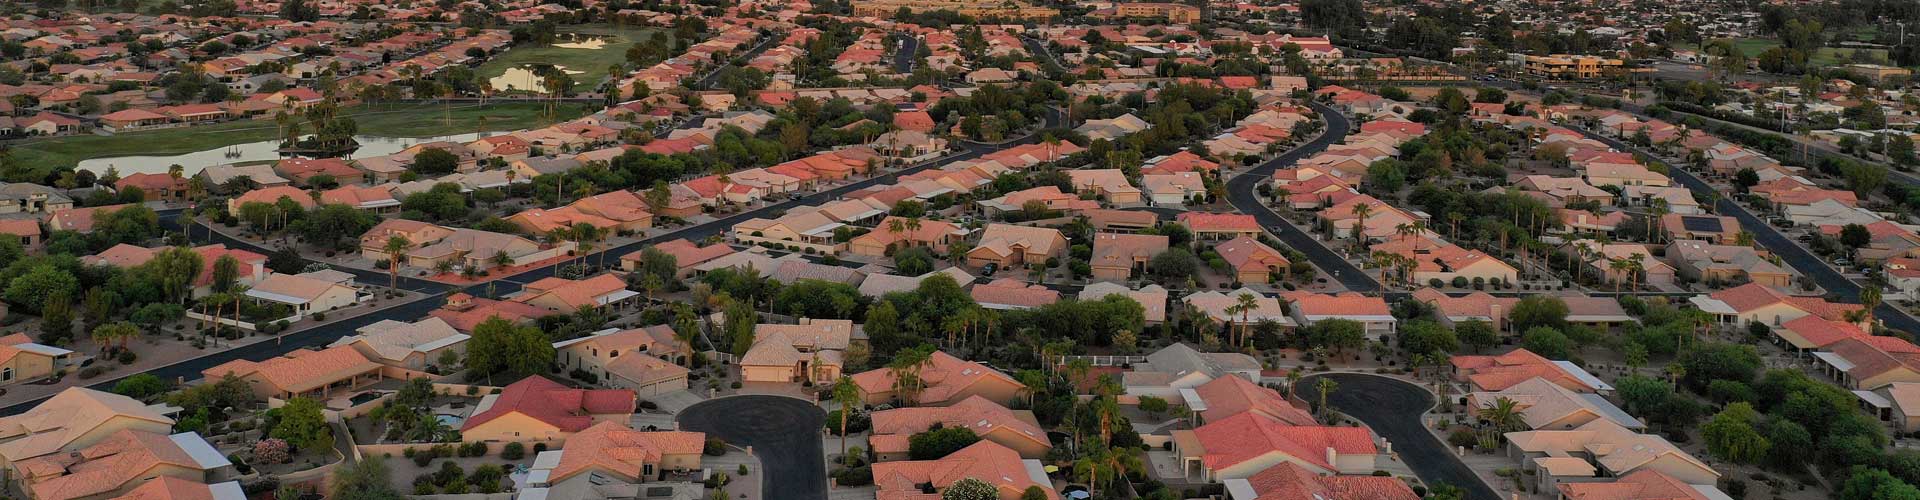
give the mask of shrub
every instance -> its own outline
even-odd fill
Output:
[[[646,410],[653,410],[658,409],[657,403],[647,400],[642,400],[637,403],[638,408]]]
[[[1478,440],[1478,435],[1473,431],[1466,429],[1460,429],[1451,432],[1446,441],[1451,445],[1457,447],[1471,447],[1477,444]]]
[[[730,384],[731,389],[739,389],[742,387],[742,383],[738,381],[735,381]]]
[[[82,379],[89,379],[97,377],[105,372],[99,365],[83,368],[79,373],[79,377]]]
[[[517,460],[522,459],[525,455],[525,447],[522,443],[516,442],[511,442],[504,446],[500,456],[504,459],[511,460]],[[539,443],[536,447],[536,452],[545,445]]]
[[[721,456],[725,455],[727,451],[725,441],[718,438],[708,438],[705,443],[703,453],[708,456]]]
[[[737,475],[742,476],[747,476],[749,473],[749,467],[743,463],[738,465],[737,471]]]
[[[598,384],[598,376],[591,372],[577,368],[570,371],[569,375],[573,378],[589,384]]]
[[[533,451],[536,455],[541,452],[547,451],[548,447],[547,447],[546,443],[536,443],[533,447]]]
[[[434,456],[430,453],[419,453],[412,456],[412,461],[419,467],[425,467],[432,462]]]
[[[837,471],[834,477],[838,480],[838,484],[844,486],[864,486],[872,484],[873,480],[870,466],[861,466]]]
[[[288,442],[274,438],[267,438],[256,442],[253,448],[253,455],[257,463],[279,464],[288,462],[291,458]]]
[[[117,356],[117,361],[123,365],[129,365],[136,361],[137,356],[131,349],[122,349]]]

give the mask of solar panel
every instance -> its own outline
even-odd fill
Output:
[[[1714,217],[1698,217],[1682,216],[1682,221],[1683,227],[1690,232],[1723,232],[1720,218]]]

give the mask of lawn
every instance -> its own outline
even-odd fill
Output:
[[[609,66],[626,63],[625,52],[632,43],[643,41],[664,30],[652,28],[595,24],[570,28],[563,32],[602,36],[606,44],[598,49],[560,47],[556,45],[542,46],[531,44],[519,44],[478,67],[477,74],[489,78],[499,77],[511,69],[530,65],[554,65],[566,68],[570,73],[578,88],[593,88],[606,77]],[[497,90],[505,90],[505,86],[497,85]]]
[[[1823,47],[1814,54],[1810,63],[1817,66],[1831,66],[1849,63],[1847,57],[1855,50],[1865,50],[1876,55],[1879,60],[1886,60],[1887,51],[1882,49],[1852,49],[1829,47]],[[1778,40],[1767,38],[1741,38],[1735,40],[1735,46],[1750,59],[1756,58],[1762,53],[1780,44]]]
[[[10,160],[59,168],[71,167],[86,159],[138,155],[176,155],[220,148],[224,146],[275,139],[278,132],[271,120],[251,120],[184,128],[118,134],[110,136],[88,135],[64,137],[22,144],[12,148]],[[508,102],[488,105],[455,105],[450,111],[443,106],[426,104],[405,104],[364,106],[347,109],[348,116],[354,117],[361,135],[387,137],[426,137],[486,131],[514,130],[544,126],[554,122],[544,117],[544,104],[535,102]],[[559,119],[569,119],[584,115],[587,109],[577,104],[559,104],[556,108]]]

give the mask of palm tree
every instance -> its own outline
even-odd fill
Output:
[[[847,423],[853,416],[855,406],[860,404],[861,400],[858,388],[849,376],[842,375],[836,382],[832,389],[832,396],[834,400],[840,407],[840,422],[839,420],[841,455],[850,465],[853,461],[847,456]]]
[[[1883,292],[1881,288],[1877,286],[1866,286],[1861,289],[1859,293],[1859,301],[1863,307],[1862,312],[1862,317],[1864,322],[1871,325],[1873,321],[1873,310],[1883,301]]]
[[[1236,337],[1236,345],[1240,345],[1243,341],[1247,340],[1246,329],[1250,327],[1250,312],[1259,308],[1259,301],[1257,297],[1250,293],[1241,293],[1236,298],[1236,303],[1231,307],[1237,309],[1242,317],[1241,325],[1238,325],[1240,332]]]
[[[401,235],[393,235],[388,238],[383,248],[389,259],[388,267],[390,272],[390,289],[397,289],[397,272],[403,261],[406,253],[413,247],[413,243],[406,237]]]
[[[494,264],[496,268],[502,268],[510,266],[515,260],[503,250],[496,251],[489,260]]]
[[[1317,380],[1317,387],[1319,395],[1319,408],[1322,413],[1323,417],[1331,413],[1328,403],[1328,395],[1338,387],[1338,383],[1328,377],[1323,377]]]
[[[920,370],[931,363],[931,348],[911,348],[900,351],[888,365],[895,375],[895,388],[900,395],[903,403],[908,405],[915,404],[923,382],[919,377]]]
[[[1619,275],[1628,270],[1631,266],[1629,259],[1619,257],[1609,258],[1608,268],[1616,274],[1613,277],[1614,284],[1617,292],[1621,291],[1621,284],[1624,277]]]
[[[1525,429],[1526,425],[1524,412],[1516,401],[1506,397],[1500,397],[1489,404],[1477,410],[1477,416],[1484,422],[1490,424],[1489,431],[1503,435],[1508,432],[1513,432]]]
[[[1366,221],[1373,213],[1372,206],[1365,204],[1358,204],[1353,207],[1352,212],[1357,219],[1351,229],[1351,237],[1356,245],[1363,245],[1361,239]]]

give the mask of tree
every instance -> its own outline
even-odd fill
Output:
[[[1839,236],[1839,242],[1849,248],[1858,249],[1872,242],[1872,236],[1869,230],[1865,227],[1856,223],[1851,223],[1842,226]]]
[[[1729,405],[1702,427],[1702,432],[1707,444],[1709,453],[1722,459],[1737,463],[1755,463],[1767,456],[1770,444],[1755,428],[1758,423],[1759,415],[1748,402],[1736,402]]]
[[[407,237],[400,235],[391,235],[382,247],[388,258],[388,267],[390,275],[390,288],[397,289],[397,275],[399,267],[407,260],[406,254],[413,247],[413,243]]]
[[[303,397],[296,397],[287,401],[285,405],[271,411],[277,418],[277,424],[273,426],[271,436],[283,440],[305,451],[314,452],[332,447],[334,440],[331,427],[327,423],[322,412],[322,405],[315,399]]]
[[[393,488],[389,471],[384,462],[384,457],[377,455],[370,455],[358,460],[345,464],[334,472],[331,478],[332,489],[330,498],[337,500],[400,500],[404,497]]]
[[[1459,349],[1460,343],[1456,336],[1456,332],[1447,329],[1434,321],[1426,320],[1413,320],[1405,323],[1401,328],[1401,346],[1406,352],[1422,354],[1431,353],[1450,353]]]
[[[518,380],[524,377],[547,372],[554,357],[554,349],[548,336],[537,327],[517,325],[502,318],[493,317],[475,326],[473,335],[468,344],[465,363],[470,380],[484,380],[490,383],[496,379],[496,374],[500,380]]]
[[[1151,259],[1149,265],[1155,275],[1163,283],[1181,282],[1192,276],[1200,266],[1200,260],[1186,249],[1175,247],[1162,252]]]
[[[1492,324],[1484,320],[1473,319],[1455,324],[1455,335],[1461,343],[1472,347],[1476,353],[1499,344],[1500,339]]]
[[[309,211],[299,223],[300,234],[309,242],[324,249],[334,249],[342,239],[359,237],[380,222],[380,216],[343,204],[326,204]]]
[[[7,301],[30,313],[41,313],[51,297],[61,296],[72,297],[78,292],[79,284],[74,275],[49,263],[36,265],[24,274],[15,279],[7,287],[4,294]]]
[[[1526,429],[1525,413],[1518,402],[1504,396],[1499,397],[1476,410],[1475,414],[1480,420],[1489,424],[1488,432],[1498,434],[1504,434],[1508,432],[1514,432]]]
[[[1358,322],[1344,319],[1328,319],[1319,321],[1307,328],[1304,334],[1309,346],[1325,348],[1338,355],[1350,349],[1358,349],[1366,344],[1365,326]]]
[[[1529,331],[1534,327],[1553,327],[1553,329],[1562,329],[1567,326],[1567,303],[1554,296],[1539,296],[1527,296],[1513,306],[1513,312],[1506,316],[1513,322],[1514,331]]]
[[[223,255],[216,259],[212,271],[211,289],[216,293],[227,293],[237,284],[239,273],[239,261],[231,255]]]
[[[839,423],[841,453],[844,458],[847,452],[847,422],[852,419],[855,407],[862,404],[859,388],[853,381],[850,376],[842,375],[836,382],[832,389],[832,398],[839,405],[841,418]],[[848,463],[852,463],[851,457],[847,457]]]
[[[140,373],[128,377],[116,383],[111,392],[136,399],[143,399],[165,393],[173,388],[168,382],[150,373]]]
[[[936,460],[975,443],[981,439],[972,430],[964,427],[944,427],[915,434],[909,438],[909,455],[911,460]]]
[[[1711,382],[1717,380],[1728,380],[1745,383],[1752,380],[1763,366],[1763,360],[1754,348],[1749,345],[1715,342],[1693,347],[1682,354],[1677,361],[1686,371],[1685,381],[1688,387],[1696,391],[1704,391]]]
[[[1559,330],[1544,326],[1538,326],[1533,328],[1526,330],[1522,337],[1521,343],[1522,347],[1539,355],[1551,359],[1566,359],[1570,357],[1574,347],[1572,341]]]
[[[997,500],[999,496],[997,489],[987,482],[971,477],[966,477],[949,485],[941,494],[941,500]]]

